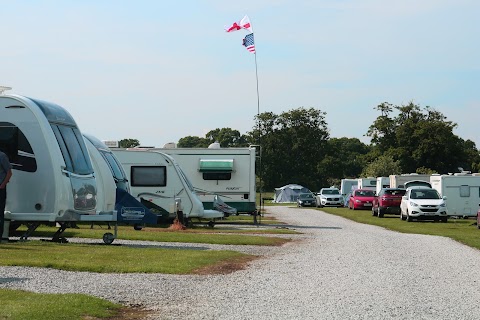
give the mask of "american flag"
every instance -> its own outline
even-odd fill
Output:
[[[243,40],[243,46],[245,46],[247,50],[251,52],[251,53],[255,53],[254,37],[253,33],[246,35],[244,39]]]

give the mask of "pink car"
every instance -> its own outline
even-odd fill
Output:
[[[370,189],[358,189],[354,191],[353,191],[352,195],[349,200],[348,207],[350,209],[356,210],[359,209],[366,209],[371,210],[373,203],[373,202],[375,195],[375,191]]]

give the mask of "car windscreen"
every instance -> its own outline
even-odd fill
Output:
[[[322,194],[332,195],[336,195],[340,194],[339,191],[340,190],[331,189],[333,190],[324,190],[323,189]]]
[[[313,199],[313,194],[301,194],[300,197],[300,199]]]
[[[437,191],[433,189],[419,189],[415,190],[412,190],[411,193],[411,199],[440,199],[440,197]]]
[[[405,195],[406,190],[400,189],[396,190],[385,190],[384,194],[387,195],[397,196],[401,196]]]
[[[373,197],[375,194],[376,193],[372,190],[357,190],[359,191],[355,191],[355,196],[362,197]]]

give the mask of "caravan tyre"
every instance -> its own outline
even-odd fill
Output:
[[[139,231],[143,229],[143,226],[139,224],[134,224],[134,230],[135,230]]]

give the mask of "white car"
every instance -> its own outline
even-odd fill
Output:
[[[405,195],[402,198],[400,208],[400,217],[402,220],[413,221],[413,219],[422,220],[432,220],[446,222],[448,218],[447,213],[446,202],[445,204],[446,197],[442,198],[436,190],[431,188],[419,186],[407,188]]]
[[[340,193],[339,189],[331,187],[332,188],[323,188],[317,193],[315,197],[316,199],[316,206],[319,207],[330,206],[343,207],[344,204],[343,197]]]

